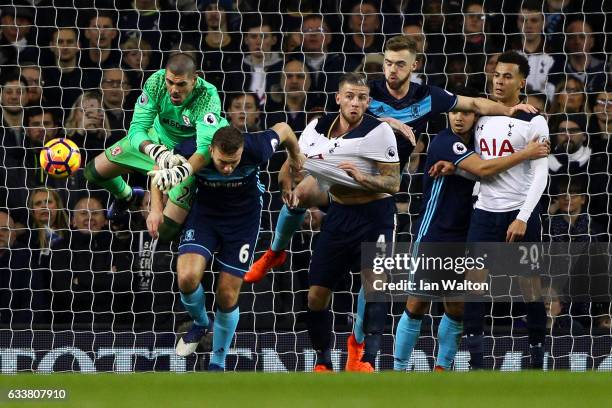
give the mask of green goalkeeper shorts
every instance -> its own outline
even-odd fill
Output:
[[[109,161],[120,166],[146,175],[149,171],[153,170],[155,163],[148,155],[143,153],[132,147],[127,136],[105,150],[105,154]],[[173,203],[186,210],[189,211],[192,203],[195,191],[195,177],[192,175],[180,184],[171,189],[168,194],[170,199]],[[157,137],[151,138],[155,141]]]

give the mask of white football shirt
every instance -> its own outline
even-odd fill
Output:
[[[541,159],[525,161],[500,174],[482,179],[480,183],[480,189],[475,207],[489,212],[506,212],[521,209],[517,218],[526,222],[540,199],[545,189],[548,177],[548,162],[546,157]],[[488,160],[509,155],[517,151],[524,149],[527,144],[536,137],[540,141],[549,140],[549,131],[547,123],[544,117],[540,115],[534,115],[521,112],[514,117],[498,116],[483,116],[478,120],[475,130],[475,150],[484,160]]]
[[[368,115],[364,116],[362,123],[357,127],[341,137],[335,138],[329,136],[331,128],[338,117],[338,113],[327,115],[308,124],[299,139],[300,149],[307,157],[304,167],[310,174],[314,176],[323,188],[328,188],[336,184],[358,189],[365,189],[344,171],[336,167],[342,162],[352,162],[362,173],[370,175],[379,175],[376,162],[393,163],[399,163],[396,138],[390,125]]]

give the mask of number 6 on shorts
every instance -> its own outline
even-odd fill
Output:
[[[244,244],[240,249],[239,254],[239,261],[244,264],[245,263],[247,263],[250,257],[249,248],[250,248],[250,244],[246,243],[248,244]]]

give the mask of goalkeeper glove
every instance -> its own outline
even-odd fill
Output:
[[[162,192],[166,192],[182,182],[192,175],[193,169],[191,165],[187,162],[168,169],[153,170],[146,173],[153,178],[152,183],[159,188]]]
[[[169,169],[184,163],[187,161],[183,156],[176,154],[172,153],[166,146],[157,144],[150,144],[144,147],[145,153],[149,155],[156,163],[161,169]]]

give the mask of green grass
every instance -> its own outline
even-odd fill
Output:
[[[4,395],[0,399],[0,407],[114,407],[154,408],[159,407],[283,407],[287,408],[308,407],[389,407],[397,403],[397,408],[446,407],[528,408],[535,407],[576,407],[583,406],[602,407],[609,406],[612,399],[612,374],[602,372],[573,373],[569,372],[530,372],[506,373],[489,371],[466,373],[400,373],[388,372],[371,375],[343,373],[327,374],[294,373],[288,374],[241,373],[210,374],[206,373],[177,374],[169,373],[109,374],[55,374],[49,375],[23,374],[11,376],[0,376],[0,389]],[[6,393],[9,388],[65,388],[69,394],[66,401],[46,402],[7,402]]]

